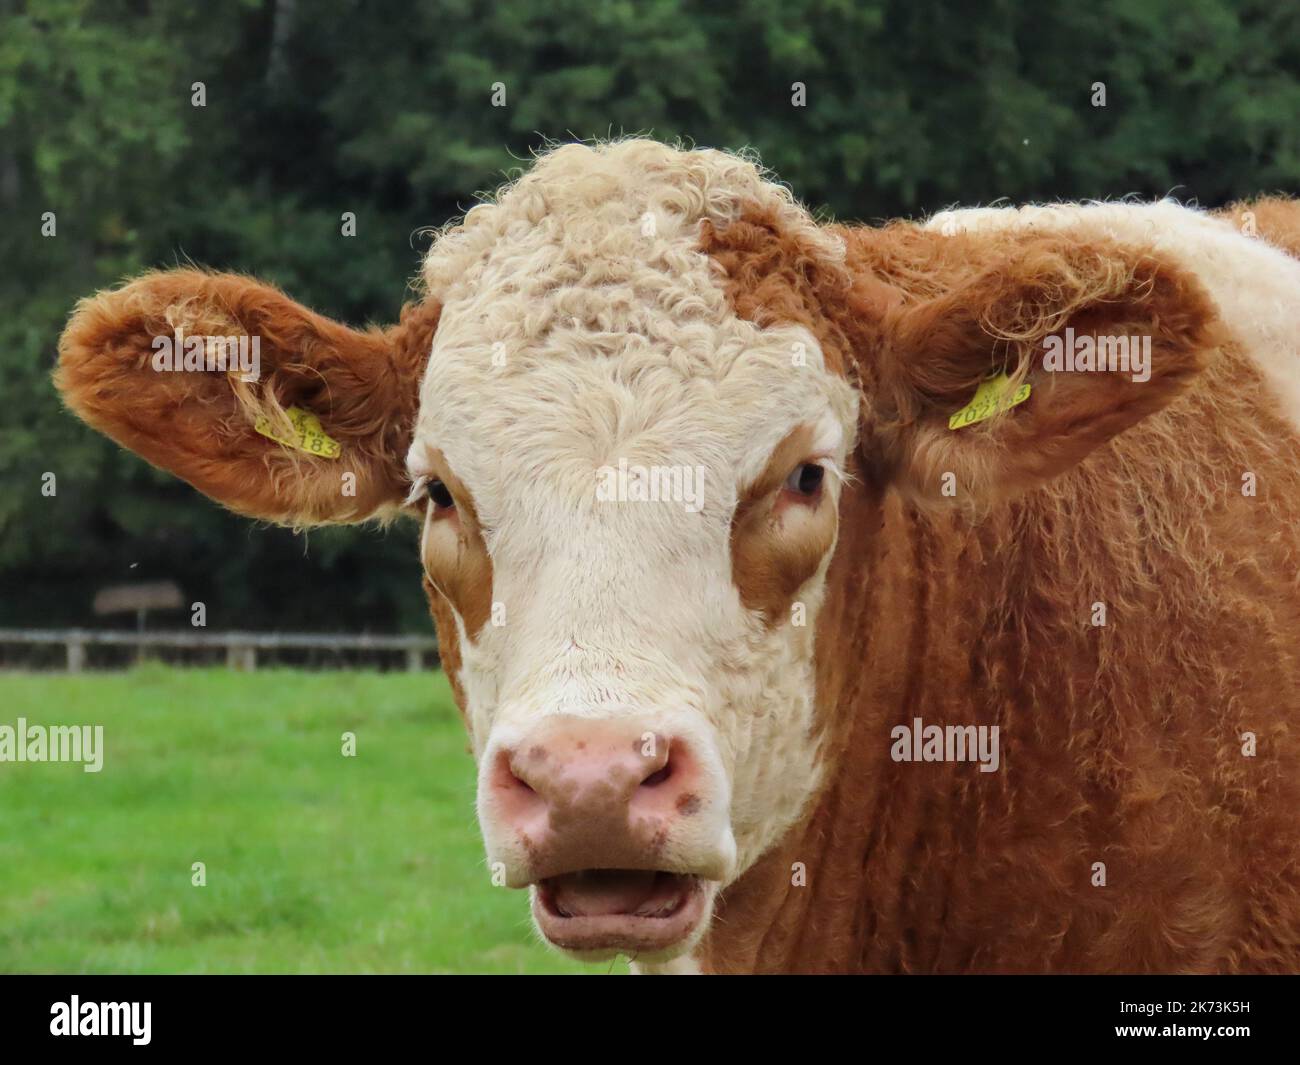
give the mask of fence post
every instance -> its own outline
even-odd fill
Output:
[[[411,647],[407,649],[406,656],[407,670],[411,672],[417,672],[421,670],[423,666],[423,657],[421,649],[417,647]]]
[[[257,667],[256,648],[252,645],[241,643],[232,643],[227,646],[227,667],[233,670],[242,671],[254,671]]]
[[[79,673],[84,670],[85,662],[85,644],[78,633],[72,633],[66,643],[67,659],[67,673]]]

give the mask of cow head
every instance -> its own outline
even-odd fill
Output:
[[[1195,283],[1145,251],[1075,234],[962,237],[905,225],[848,231],[820,225],[751,163],[731,155],[636,141],[560,148],[436,240],[423,267],[424,296],[393,329],[358,332],[314,315],[271,287],[240,277],[182,270],[150,275],[80,305],[62,340],[58,383],[71,407],[92,425],[241,514],[299,526],[405,513],[419,517],[424,574],[441,646],[479,765],[478,809],[492,875],[512,887],[532,886],[533,914],[547,940],[582,957],[668,958],[689,951],[705,932],[716,895],[797,824],[817,794],[829,762],[815,689],[816,624],[847,494],[873,500],[893,484],[923,505],[945,506],[950,476],[960,504],[987,505],[1054,475],[1171,398],[1195,370],[1209,311]],[[1064,325],[1091,332],[1139,331],[1155,338],[1151,379],[1043,374],[1032,362],[1036,344]],[[158,337],[258,337],[261,373],[158,366]],[[1032,400],[988,423],[955,433],[946,423],[992,368],[1032,381]],[[293,410],[311,414],[338,451],[329,457],[294,446]]]

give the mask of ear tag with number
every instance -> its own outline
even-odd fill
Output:
[[[267,417],[259,417],[254,426],[256,432],[273,440],[309,454],[331,459],[339,458],[341,451],[341,445],[325,433],[317,417],[308,411],[295,407],[288,407],[285,411],[295,431],[295,437],[289,438],[278,435]]]
[[[960,429],[987,419],[1024,402],[1030,395],[1031,387],[1028,382],[1022,382],[1018,388],[1012,390],[1010,379],[1005,372],[997,372],[980,383],[974,396],[968,404],[950,416],[948,426],[950,430]]]

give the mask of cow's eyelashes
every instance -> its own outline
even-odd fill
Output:
[[[442,481],[437,479],[432,479],[427,483],[426,491],[436,510],[448,510],[455,507],[455,501],[450,491]]]
[[[786,489],[802,497],[811,498],[817,495],[823,484],[826,470],[821,464],[808,462],[800,464],[792,470],[784,485]]]

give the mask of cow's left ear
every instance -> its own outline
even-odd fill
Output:
[[[930,298],[896,304],[884,313],[874,384],[877,393],[863,443],[875,449],[891,480],[918,501],[985,504],[1017,495],[1065,471],[1119,433],[1171,402],[1190,382],[1219,338],[1215,306],[1194,276],[1147,250],[1071,234],[1018,236],[991,246],[984,236],[938,238],[972,243],[967,253],[949,246],[943,256],[963,262],[954,284]]]
[[[440,311],[431,303],[407,306],[398,326],[357,330],[314,313],[270,285],[241,276],[180,269],[146,275],[116,290],[101,293],[79,304],[62,337],[55,381],[69,407],[92,426],[240,514],[295,526],[357,521],[396,510],[409,488],[404,465],[415,419],[421,379]]]

